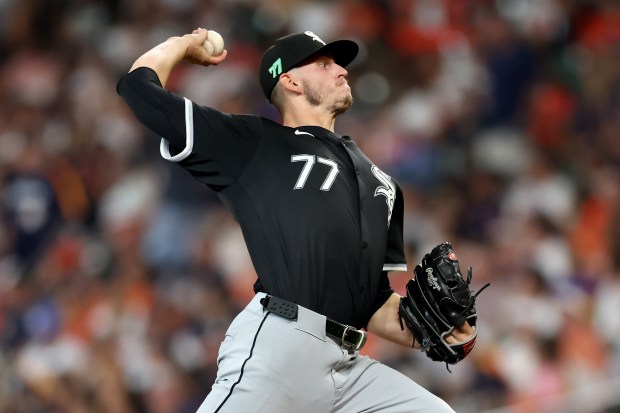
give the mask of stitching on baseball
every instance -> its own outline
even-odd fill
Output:
[[[213,41],[208,38],[207,39],[206,41],[210,44],[212,48],[212,52],[215,53],[216,51],[216,46]]]
[[[206,42],[207,42],[210,44],[212,49],[211,50],[209,54],[213,56],[216,56],[216,53],[218,52],[217,47],[213,40],[208,37],[207,36]],[[221,52],[217,54],[218,55],[222,53],[224,51],[222,50]],[[208,52],[210,51],[208,50],[207,50]]]

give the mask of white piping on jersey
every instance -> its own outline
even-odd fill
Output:
[[[384,264],[383,269],[383,271],[407,271],[407,264]]]
[[[188,99],[184,97],[185,109],[186,142],[185,148],[179,153],[173,156],[170,154],[169,143],[163,136],[160,143],[160,153],[163,158],[169,161],[176,162],[180,162],[189,156],[193,149],[194,138],[193,115],[193,109],[192,102]]]
[[[311,136],[315,137],[314,136],[314,135],[310,133],[298,130],[295,130],[295,135],[301,135],[303,134]]]

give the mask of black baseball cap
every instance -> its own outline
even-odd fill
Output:
[[[331,55],[337,64],[344,67],[351,63],[358,53],[359,49],[358,45],[354,41],[348,40],[338,40],[327,44],[311,31],[305,31],[288,35],[277,39],[273,45],[266,51],[261,59],[259,77],[261,86],[264,93],[268,100],[271,100],[271,94],[279,79],[280,74],[284,73],[293,68],[300,63],[310,57],[320,52]]]

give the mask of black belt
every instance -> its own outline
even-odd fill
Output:
[[[333,320],[326,318],[326,335],[334,340],[344,348],[351,350],[360,350],[364,345],[366,341],[366,333],[351,326],[345,325]],[[276,297],[267,295],[259,301],[263,304],[263,309],[285,318],[293,320],[297,320],[298,312],[298,305],[283,299]]]

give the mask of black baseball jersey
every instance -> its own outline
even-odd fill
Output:
[[[258,277],[255,289],[296,303],[345,324],[362,328],[391,294],[387,271],[405,271],[406,267],[403,245],[403,197],[398,184],[370,161],[350,138],[316,126],[288,127],[258,116],[226,114],[197,104],[163,89],[155,72],[141,67],[122,78],[116,88],[140,121],[162,137],[161,152],[164,158],[178,163],[196,178],[215,190],[240,225]]]

